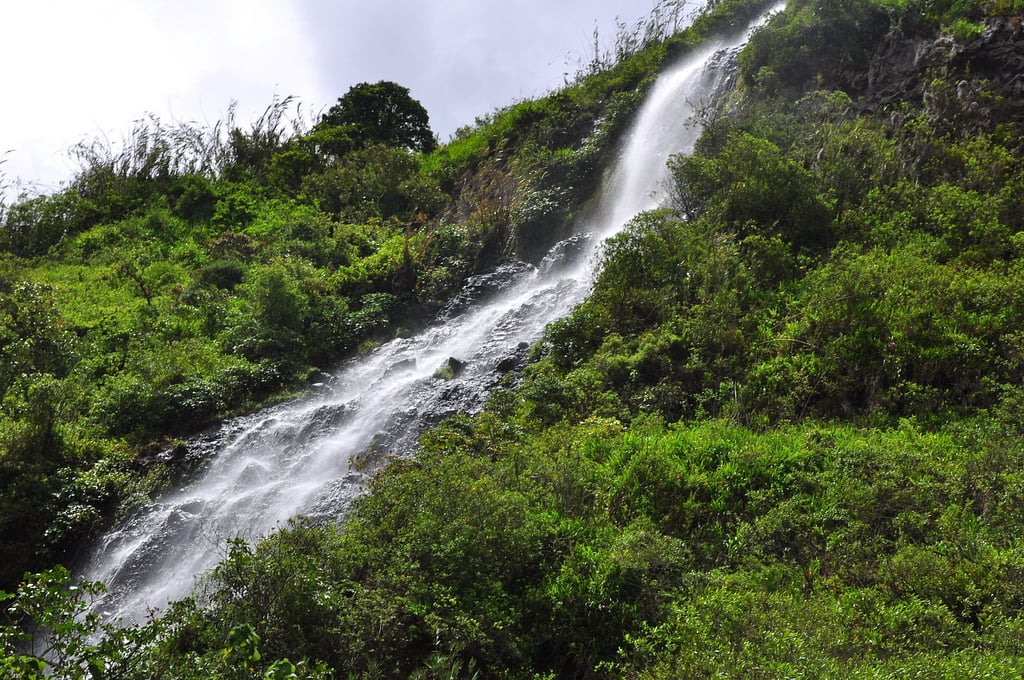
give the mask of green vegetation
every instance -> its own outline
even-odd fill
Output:
[[[619,102],[621,82],[599,84],[532,103],[529,117],[502,112],[470,134],[493,141],[463,156],[451,152],[461,141],[435,151],[425,112],[401,85],[386,83],[356,85],[311,129],[287,122],[292,100],[275,101],[248,131],[235,124],[233,114],[211,129],[167,128],[154,118],[138,123],[120,150],[84,143],[72,150],[82,167],[72,184],[53,195],[25,196],[0,211],[0,546],[0,586],[12,587],[26,570],[43,568],[63,559],[74,546],[159,492],[170,480],[180,439],[225,417],[302,390],[313,373],[398,334],[411,332],[443,304],[467,277],[517,253],[513,235],[524,234],[521,250],[545,247],[546,226],[570,213],[587,197],[542,179],[541,167],[558,151],[562,159],[586,155],[563,180],[588,182],[630,110]],[[553,140],[545,121],[570,118],[585,105],[591,117]],[[590,134],[604,115],[600,134]]]
[[[352,140],[358,140],[368,143],[380,143],[389,146],[429,152],[437,146],[430,129],[427,112],[418,102],[412,99],[407,88],[387,81],[374,84],[362,83],[351,88],[324,116],[318,124],[318,130],[335,137],[343,135]],[[335,132],[330,128],[342,128]]]
[[[150,622],[89,643],[98,621],[74,616],[102,586],[82,583],[72,592],[60,568],[31,577],[5,599],[13,622],[0,628],[5,677],[43,677],[37,651],[15,643],[49,628],[53,670],[62,677],[163,678],[365,677],[896,678],[1016,677],[1024,665],[1024,363],[1022,118],[1008,81],[990,62],[994,41],[1016,39],[997,17],[1020,11],[1019,3],[793,0],[743,51],[738,90],[703,117],[704,133],[693,155],[671,159],[674,205],[638,217],[610,242],[590,299],[550,328],[515,385],[494,394],[483,414],[454,417],[424,434],[420,451],[381,470],[341,528],[297,520],[257,546],[238,540],[197,593]],[[34,555],[9,569],[48,566],[61,547],[159,489],[170,472],[165,464],[139,465],[145,447],[169,446],[193,427],[298,386],[311,368],[411,327],[470,272],[508,254],[502,243],[535,252],[587,197],[643,86],[662,60],[750,13],[758,2],[713,2],[687,32],[635,45],[545,99],[511,105],[423,156],[391,139],[354,140],[352,129],[280,135],[280,116],[249,134],[234,134],[212,173],[134,161],[105,175],[94,164],[68,192],[27,199],[6,209],[0,302],[3,554]],[[922,62],[898,98],[888,94],[885,70],[905,50],[953,39],[959,48]]]

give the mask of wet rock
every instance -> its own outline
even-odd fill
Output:
[[[333,430],[342,424],[350,413],[348,404],[339,403],[321,405],[311,412],[303,424],[294,429],[289,431],[289,438],[302,444],[308,442]]]
[[[408,358],[397,362],[388,368],[385,372],[385,376],[389,376],[402,371],[412,370],[415,369],[417,363],[415,358]]]
[[[507,373],[515,369],[519,363],[520,359],[516,356],[509,356],[500,360],[496,366],[496,370],[501,373]]]
[[[565,267],[578,264],[581,256],[593,240],[593,233],[577,234],[561,241],[551,248],[538,267],[539,271],[543,274]]]
[[[532,269],[531,265],[518,261],[503,263],[493,271],[469,277],[458,294],[454,296],[436,316],[436,321],[441,322],[449,321],[459,316],[472,306],[486,300],[496,293],[509,287]]]
[[[434,374],[434,377],[446,380],[450,380],[458,377],[465,371],[466,363],[454,357],[449,357]]]
[[[513,353],[499,360],[494,369],[501,374],[506,374],[518,369],[526,360],[529,348],[529,343],[524,342],[520,342]]]

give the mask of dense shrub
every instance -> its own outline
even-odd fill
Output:
[[[424,433],[420,448],[380,471],[339,527],[299,519],[255,546],[236,540],[200,590],[150,623],[86,645],[96,620],[74,616],[96,585],[71,590],[62,571],[26,578],[0,627],[3,673],[41,676],[46,662],[14,641],[34,623],[55,628],[60,646],[49,672],[136,677],[618,677],[1010,677],[1024,660],[1022,346],[1019,120],[964,128],[952,85],[933,73],[925,87],[956,115],[943,118],[931,97],[876,111],[859,98],[866,63],[884,32],[940,30],[1016,4],[791,1],[743,53],[740,90],[700,116],[706,128],[693,156],[672,160],[675,206],[636,217],[605,249],[589,300],[550,328],[523,371],[509,376],[481,414],[457,416]],[[622,42],[629,57],[546,98],[505,108],[426,157],[325,128],[286,141],[277,126],[229,136],[221,174],[174,171],[161,151],[143,144],[135,165],[99,164],[78,184],[77,223],[25,221],[28,250],[0,261],[0,349],[6,361],[0,382],[0,549],[15,556],[0,577],[11,584],[22,568],[46,562],[77,533],[97,530],[131,498],[141,503],[168,475],[161,465],[140,466],[131,444],[185,432],[299,383],[311,369],[391,336],[519,238],[552,236],[582,200],[639,97],[622,91],[644,85],[659,60],[760,4],[721,1],[669,43]],[[22,217],[63,205],[45,198],[25,205]]]

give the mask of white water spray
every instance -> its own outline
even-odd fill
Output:
[[[522,359],[525,347],[539,340],[547,324],[568,314],[589,293],[601,241],[621,230],[634,215],[660,205],[669,155],[690,151],[700,131],[692,123],[696,107],[720,89],[729,72],[722,68],[722,52],[738,49],[750,33],[699,49],[660,76],[641,107],[614,168],[606,180],[595,216],[582,227],[593,237],[575,239],[585,245],[572,251],[570,266],[506,266],[494,278],[504,281],[499,292],[462,310],[453,305],[439,317],[439,322],[416,337],[395,340],[342,368],[336,377],[316,395],[227,422],[214,433],[189,442],[190,452],[209,452],[209,464],[196,479],[152,504],[97,542],[80,576],[105,582],[112,593],[100,606],[105,617],[130,623],[143,621],[148,610],[188,595],[198,577],[224,556],[228,538],[259,539],[296,515],[338,516],[365,486],[367,452],[410,451],[420,431],[448,414],[479,409],[490,390],[501,380],[503,367]],[[568,258],[564,242],[552,252],[551,261]],[[446,363],[457,375],[443,378],[434,374]]]

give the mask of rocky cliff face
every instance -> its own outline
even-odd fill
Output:
[[[907,19],[895,24],[880,45],[871,61],[864,93],[859,102],[864,109],[871,110],[906,102],[914,106],[922,106],[927,114],[939,123],[964,125],[990,131],[999,124],[1024,119],[1024,38],[1021,17],[994,17],[987,20],[980,36],[967,41],[959,41],[950,35],[925,34],[920,25],[907,25]]]

